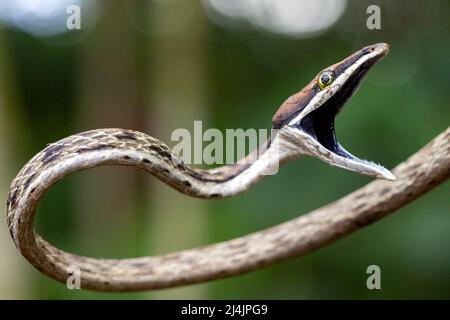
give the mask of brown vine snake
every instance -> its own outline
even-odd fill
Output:
[[[51,144],[32,158],[22,169],[12,183],[7,203],[7,223],[15,245],[29,262],[42,272],[62,282],[66,281],[69,267],[75,265],[81,267],[83,288],[108,291],[132,291],[174,286],[188,282],[187,277],[207,267],[210,260],[223,265],[222,275],[232,274],[233,262],[240,259],[235,250],[230,250],[231,242],[163,256],[126,259],[99,259],[78,256],[59,250],[34,233],[33,221],[37,204],[47,189],[64,177],[71,173],[103,165],[128,165],[143,169],[182,193],[192,196],[207,199],[228,197],[243,192],[265,177],[264,172],[287,161],[309,155],[335,166],[379,178],[395,180],[394,175],[382,166],[358,158],[352,155],[337,142],[334,129],[334,118],[358,87],[364,77],[374,64],[388,53],[388,44],[380,43],[363,48],[341,61],[323,70],[302,90],[285,101],[273,117],[274,133],[260,149],[235,164],[208,170],[193,168],[185,164],[163,143],[143,133],[122,129],[99,129],[73,135]],[[289,239],[277,238],[274,232],[273,246],[266,250],[276,250],[277,246],[289,246]],[[194,282],[207,280],[199,273]]]

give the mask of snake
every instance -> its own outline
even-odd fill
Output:
[[[208,280],[201,273],[212,259],[224,268],[218,274],[225,276],[233,267],[233,263],[240,259],[235,250],[230,250],[231,244],[225,243],[214,250],[209,247],[157,256],[122,259],[107,259],[79,256],[59,249],[49,243],[35,232],[33,222],[38,202],[49,188],[68,175],[79,171],[106,165],[118,165],[133,166],[144,170],[176,190],[188,196],[205,199],[216,199],[230,197],[243,192],[267,176],[281,165],[291,160],[306,156],[314,157],[331,165],[373,177],[395,181],[395,176],[386,168],[376,163],[358,158],[343,148],[336,138],[334,122],[337,114],[354,93],[372,66],[389,52],[389,47],[385,42],[364,47],[338,62],[320,71],[305,88],[290,97],[281,105],[272,118],[272,131],[266,142],[239,161],[210,169],[197,168],[186,163],[164,143],[144,133],[133,130],[113,128],[99,129],[75,134],[48,145],[25,165],[13,180],[8,194],[6,222],[15,245],[20,252],[36,269],[64,284],[71,274],[69,270],[75,266],[79,268],[81,276],[81,288],[102,291],[134,291],[170,287],[188,283],[187,279],[194,278],[196,282]],[[276,237],[273,241],[275,247],[284,245]]]

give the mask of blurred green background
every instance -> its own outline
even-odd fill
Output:
[[[0,5],[0,187],[2,208],[10,183],[24,163],[48,143],[80,131],[104,127],[133,128],[155,136],[173,146],[169,135],[177,128],[192,129],[194,120],[203,120],[203,128],[270,128],[272,115],[284,100],[307,84],[320,70],[368,44],[385,41],[392,47],[389,56],[377,65],[337,119],[337,134],[343,145],[355,154],[381,163],[390,168],[401,162],[448,126],[450,118],[449,105],[450,54],[449,1],[260,1],[243,0],[167,1],[24,1],[5,0]],[[138,169],[119,167],[99,168],[68,177],[48,192],[38,209],[36,225],[37,231],[56,246],[82,255],[117,258],[159,254],[225,240],[278,224],[335,200],[369,182],[370,178],[328,166],[315,159],[306,158],[287,164],[279,172],[240,196],[220,201],[205,201],[182,196]],[[256,299],[433,298],[450,298],[450,191],[448,182],[393,215],[317,252],[241,276],[188,287],[129,294],[110,294],[71,290],[39,273],[15,250],[5,224],[0,224],[0,298],[108,298],[252,298]],[[66,6],[77,3],[81,9],[81,30],[66,30]],[[373,264],[381,266],[382,290],[367,290],[366,267]],[[366,9],[372,3],[381,7],[381,30],[368,30]]]

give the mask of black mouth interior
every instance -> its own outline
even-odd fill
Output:
[[[330,151],[341,156],[354,159],[355,157],[342,148],[338,142],[335,133],[334,121],[337,114],[342,108],[347,101],[355,92],[367,72],[374,63],[374,61],[369,60],[361,65],[349,78],[341,88],[320,107],[308,114],[300,123],[301,129],[313,137],[324,147]]]

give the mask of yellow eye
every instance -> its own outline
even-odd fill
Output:
[[[334,79],[334,75],[332,71],[323,71],[319,76],[317,80],[317,83],[321,90],[327,87],[332,83]]]

